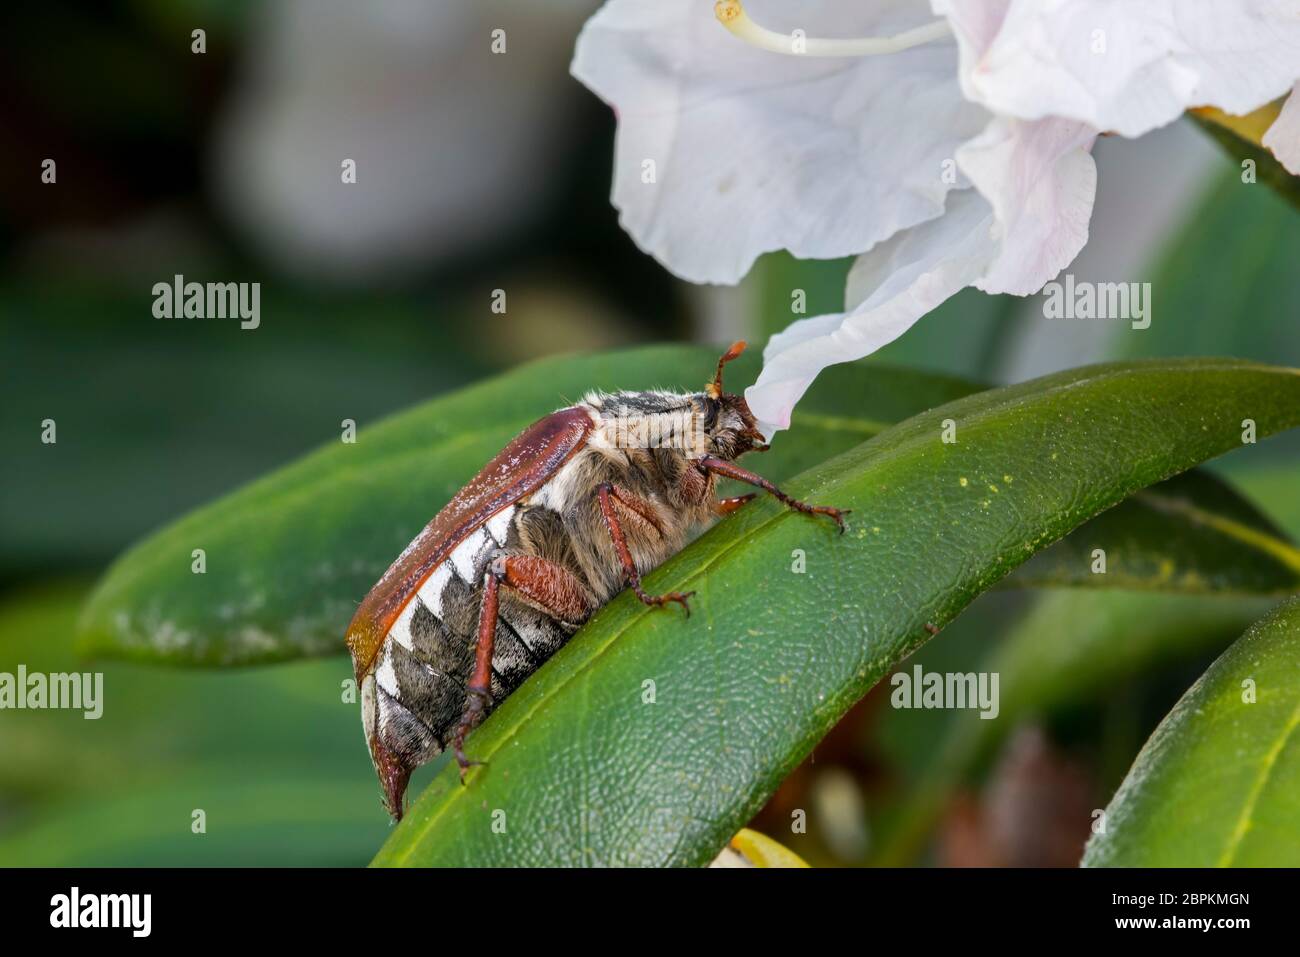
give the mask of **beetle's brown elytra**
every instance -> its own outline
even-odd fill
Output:
[[[723,368],[746,347],[738,341],[720,358],[714,378],[702,392],[683,394],[661,391],[589,393],[579,403],[546,416],[521,433],[448,503],[398,558],[362,602],[346,635],[361,693],[363,727],[389,813],[399,820],[410,772],[450,747],[463,775],[474,763],[462,748],[467,732],[546,660],[600,607],[627,586],[649,605],[680,604],[689,611],[690,593],[647,594],[640,578],[682,548],[692,532],[757,495],[716,499],[717,476],[736,479],[768,491],[794,510],[830,516],[844,530],[843,510],[801,503],[735,462],[742,454],[767,448],[743,397],[722,391]]]

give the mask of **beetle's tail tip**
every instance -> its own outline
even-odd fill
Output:
[[[372,755],[381,785],[384,805],[396,824],[402,819],[404,795],[407,788],[412,770],[400,757],[375,738],[371,742]]]

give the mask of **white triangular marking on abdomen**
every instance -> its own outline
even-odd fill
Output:
[[[486,525],[487,531],[498,546],[502,546],[506,544],[510,524],[515,508],[511,507],[500,512],[489,520]]]
[[[490,539],[486,530],[479,528],[459,544],[452,552],[449,559],[459,577],[468,583],[474,584],[477,578],[477,561],[480,554],[489,544]]]
[[[453,572],[452,568],[449,562],[444,561],[429,577],[419,591],[419,598],[436,618],[443,620],[442,597],[445,587]]]
[[[400,700],[400,692],[394,669],[388,651],[385,651],[384,655],[375,675],[376,684],[393,698]]]
[[[416,600],[409,601],[390,629],[389,636],[407,650],[413,650],[413,641],[411,631],[411,623],[416,607]]]

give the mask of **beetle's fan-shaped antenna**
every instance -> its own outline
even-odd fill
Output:
[[[722,384],[723,369],[725,364],[739,357],[746,348],[746,342],[742,340],[736,342],[723,354],[718,363],[714,380],[706,388],[706,392],[710,397],[715,399],[720,398],[723,393]]]

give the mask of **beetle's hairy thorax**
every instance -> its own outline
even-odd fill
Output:
[[[645,574],[679,551],[699,527],[712,519],[714,480],[692,464],[703,451],[675,442],[667,424],[687,420],[688,398],[669,393],[620,393],[613,396],[598,394],[584,398],[596,426],[585,448],[528,500],[529,504],[546,508],[561,518],[559,533],[567,539],[567,553],[548,551],[545,538],[533,540],[541,556],[565,563],[590,586],[599,604],[603,604],[624,588],[623,575],[616,551],[598,501],[597,490],[607,482],[647,504],[652,513],[645,517],[618,506],[617,510],[627,543],[639,572]]]
[[[692,463],[703,452],[682,441],[663,443],[665,425],[690,409],[689,396],[653,392],[588,395],[579,405],[592,417],[593,427],[586,444],[532,494],[500,512],[462,541],[426,580],[392,626],[372,674],[363,681],[363,716],[368,738],[377,730],[385,746],[410,767],[429,761],[447,746],[463,709],[466,684],[472,668],[485,573],[493,559],[502,555],[534,555],[564,566],[587,588],[592,612],[610,600],[625,586],[621,564],[598,501],[598,489],[608,482],[649,506],[647,515],[616,506],[629,551],[640,573],[646,574],[684,546],[692,534],[713,518],[714,479]],[[509,589],[501,589],[492,665],[492,701],[498,703],[566,642],[583,621],[558,621]],[[658,439],[657,447],[643,444]]]

